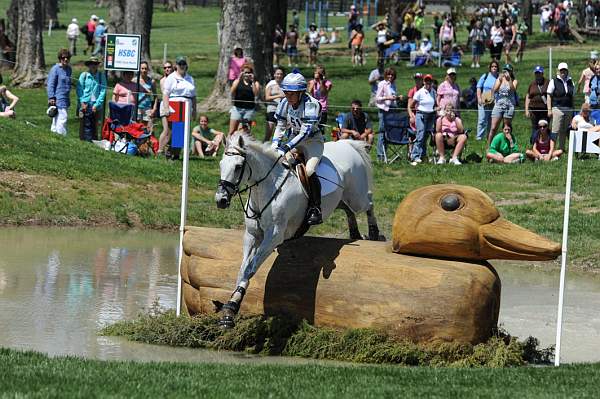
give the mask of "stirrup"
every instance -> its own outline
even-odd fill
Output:
[[[323,223],[321,210],[317,207],[310,207],[307,213],[307,224],[310,225],[317,225]]]

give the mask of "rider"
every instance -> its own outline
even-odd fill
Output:
[[[272,148],[278,152],[281,157],[297,146],[302,152],[306,160],[306,172],[309,179],[310,192],[309,197],[309,205],[307,213],[307,224],[314,225],[322,223],[321,204],[321,187],[319,179],[315,172],[323,152],[324,146],[324,139],[318,124],[320,119],[321,111],[321,106],[318,100],[306,93],[307,83],[305,78],[296,69],[283,79],[281,86],[285,96],[279,104],[275,114],[277,123],[272,141]],[[284,136],[290,140],[282,144]]]

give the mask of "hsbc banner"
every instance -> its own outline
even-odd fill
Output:
[[[104,66],[105,70],[116,70],[139,71],[141,58],[141,35],[111,34],[106,34],[106,44],[104,62]]]

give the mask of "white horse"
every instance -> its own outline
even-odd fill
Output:
[[[248,200],[244,206],[245,226],[243,258],[237,280],[237,286],[227,304],[215,303],[223,313],[219,324],[226,329],[234,326],[234,317],[239,309],[250,280],[267,257],[283,242],[302,234],[308,201],[302,186],[295,174],[284,165],[269,145],[260,143],[245,133],[235,132],[227,142],[226,149],[220,164],[220,180],[215,197],[218,208],[228,208],[232,197],[248,190]],[[369,156],[362,141],[343,140],[325,143],[323,157],[316,173],[321,177],[327,173],[326,179],[321,178],[322,190],[322,214],[324,219],[331,215],[337,207],[346,211],[351,239],[361,239],[355,215],[360,212],[367,212],[370,240],[379,240],[379,231],[373,209],[372,196],[372,170]]]

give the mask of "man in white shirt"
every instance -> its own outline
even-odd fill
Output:
[[[69,41],[69,50],[72,56],[76,56],[76,43],[78,38],[80,34],[80,30],[76,18],[73,18],[70,24],[68,25],[66,33],[68,41]]]

